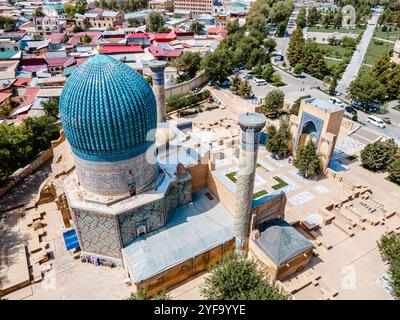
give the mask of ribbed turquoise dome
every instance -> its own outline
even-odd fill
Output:
[[[60,115],[64,131],[67,139],[70,144],[75,155],[85,160],[101,162],[110,162],[128,159],[144,152],[152,142],[146,140],[147,131],[157,127],[157,113],[155,97],[151,88],[145,79],[138,73],[125,64],[105,55],[98,54],[77,68],[68,79],[63,89],[60,99]]]

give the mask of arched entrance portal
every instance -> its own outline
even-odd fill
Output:
[[[309,121],[304,124],[302,131],[301,132],[301,133],[298,144],[298,148],[299,148],[305,145],[310,141],[311,141],[315,144],[317,144],[318,136],[318,132],[316,127],[313,121]]]

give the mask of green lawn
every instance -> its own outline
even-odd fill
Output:
[[[317,46],[321,53],[325,56],[342,59],[347,57],[351,57],[352,53],[352,49],[347,49],[340,45],[321,44],[317,44]]]
[[[372,39],[368,47],[363,63],[373,65],[377,57],[381,54],[385,52],[388,52],[394,49],[394,44],[386,42],[384,42],[380,45],[375,44],[375,43],[374,39]]]
[[[388,40],[395,41],[400,39],[400,27],[397,27],[397,31],[395,26],[389,26],[388,24],[387,29],[387,31],[386,32],[382,31],[382,27],[377,27],[375,30],[374,37],[376,37]],[[391,31],[388,30],[391,28]]]
[[[361,76],[365,76],[365,75],[369,74],[369,73],[371,69],[371,67],[369,66],[363,65],[362,64],[358,74]]]
[[[342,62],[341,61],[337,61],[337,60],[330,59],[327,57],[324,58],[326,63],[329,68],[334,67],[332,66],[338,65]]]
[[[358,34],[362,32],[363,32],[364,29],[361,28],[349,29],[340,28],[338,29],[331,27],[325,28],[321,26],[322,27],[308,27],[307,30],[309,32],[324,32],[331,33],[335,32],[346,33],[352,33],[354,32]]]
[[[393,108],[394,110],[399,111],[400,111],[400,104],[398,105],[397,105],[394,107]]]
[[[288,185],[286,182],[279,177],[277,176],[276,176],[272,178],[278,182],[278,184],[272,186],[272,189],[277,190],[282,188]]]
[[[237,171],[233,171],[235,172],[231,172],[227,174],[226,173],[226,177],[230,179],[232,182],[236,183],[237,181],[237,179],[235,177],[237,173]]]
[[[256,166],[256,168],[261,168],[265,170],[267,172],[269,172],[269,170],[267,169],[259,163],[257,163]]]
[[[253,199],[255,199],[260,198],[260,197],[268,194],[269,193],[265,190],[261,190],[253,194]]]

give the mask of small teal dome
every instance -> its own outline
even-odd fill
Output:
[[[153,141],[147,141],[146,137],[149,130],[157,128],[157,114],[156,101],[153,91],[145,79],[133,69],[121,62],[109,56],[98,54],[76,69],[67,80],[60,97],[60,116],[65,135],[75,155],[85,160],[100,162],[111,162],[129,159],[146,151]]]

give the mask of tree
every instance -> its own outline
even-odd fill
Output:
[[[147,31],[152,32],[160,32],[163,30],[164,24],[164,19],[162,14],[158,12],[152,11],[154,12],[150,12],[147,17],[146,20]]]
[[[315,175],[321,172],[321,162],[318,154],[317,153],[316,145],[310,140],[306,145],[301,147],[297,150],[295,158],[293,164],[300,172],[302,174],[307,178]]]
[[[202,33],[203,33],[204,29],[204,25],[196,20],[191,24],[190,29],[191,30],[189,31],[194,32],[194,34],[198,35]]]
[[[85,13],[87,4],[85,0],[76,0],[75,3],[75,12],[80,14],[84,14]]]
[[[400,159],[396,159],[398,160],[394,160],[388,167],[388,170],[389,174],[388,178],[392,181],[400,185]]]
[[[293,71],[293,73],[299,76],[303,71],[304,69],[303,65],[301,63],[297,63],[294,68]]]
[[[252,88],[248,81],[244,80],[242,80],[239,86],[238,93],[241,97],[248,97],[252,95]]]
[[[378,101],[382,101],[385,96],[385,88],[378,80],[372,79],[368,74],[363,76],[359,76],[351,82],[349,90],[350,94],[352,98],[358,99],[367,103],[377,100]]]
[[[75,8],[72,4],[68,3],[65,3],[64,6],[64,10],[66,13],[68,17],[68,18],[73,19],[75,18],[75,12],[76,14]]]
[[[211,275],[206,278],[204,283],[201,288],[201,293],[207,300],[247,300],[251,299],[260,300],[286,300],[291,297],[278,289],[273,285],[267,282],[263,273],[255,261],[247,259],[241,255],[230,255],[225,257],[211,267]]]
[[[278,155],[280,158],[284,154],[289,150],[289,144],[291,139],[291,135],[289,131],[289,124],[287,119],[281,119],[278,131],[273,125],[267,127],[267,134],[266,149],[274,155],[272,156]]]
[[[81,38],[81,42],[85,44],[90,44],[92,40],[92,38],[86,34],[82,37]]]
[[[330,83],[329,90],[329,95],[334,95],[335,91],[336,88],[338,83],[337,80],[337,76],[335,73]]]
[[[184,53],[174,61],[174,64],[177,69],[179,76],[182,76],[182,72],[186,78],[190,79],[194,77],[198,71],[200,67],[201,63],[201,59],[199,55],[199,54],[192,52],[188,51]]]
[[[147,292],[148,292],[147,288],[143,288],[145,289],[140,289],[130,295],[126,300],[171,300],[171,298],[169,294],[164,290],[152,296],[151,299],[148,299],[148,297]]]
[[[229,22],[227,26],[228,35],[229,34],[233,34],[237,32],[241,29],[239,24],[238,21],[233,21],[235,22]]]
[[[393,292],[394,296],[398,299],[400,299],[400,235],[396,234],[383,234],[378,242],[378,247],[383,260],[388,262],[390,264],[388,269],[389,279],[389,283]]]
[[[214,82],[218,82],[222,81],[230,74],[231,70],[230,61],[230,57],[228,51],[223,49],[218,49],[211,53],[207,54],[203,61],[203,67],[208,80]]]
[[[264,41],[263,45],[265,49],[267,49],[268,52],[271,53],[275,50],[277,44],[275,39],[273,38],[268,38],[268,39]]]
[[[267,64],[263,70],[261,75],[263,79],[269,82],[270,82],[273,75],[275,71],[275,70],[272,65],[273,64],[269,64],[271,63]]]
[[[73,32],[76,33],[82,32],[83,30],[83,28],[81,26],[77,25],[76,24],[73,28]]]
[[[306,12],[305,8],[301,8],[298,15],[297,20],[296,18],[296,23],[297,27],[302,28],[304,28],[306,25]]]
[[[0,104],[0,119],[6,118],[10,115],[13,110],[12,106],[6,104],[2,104],[1,106]]]
[[[287,58],[291,65],[294,65],[298,63],[302,62],[305,43],[302,30],[301,28],[296,28],[293,32],[290,38],[288,50],[287,48]]]
[[[261,109],[264,115],[268,117],[273,119],[278,117],[280,114],[283,107],[284,101],[284,93],[280,90],[275,89],[275,90],[270,91],[266,96],[263,104],[261,107]]]
[[[312,55],[311,63],[307,65],[305,65],[308,73],[313,76],[319,79],[323,79],[328,73],[328,68],[324,58],[321,53],[318,52]]]
[[[43,11],[42,13],[42,8],[36,8],[33,14],[34,17],[40,17],[44,16]]]
[[[135,28],[141,26],[143,24],[141,20],[138,18],[135,17],[133,18],[128,19],[128,23],[129,27],[131,27]]]
[[[36,33],[36,34],[33,35],[33,40],[35,41],[39,41],[43,38],[42,37],[41,35]]]
[[[393,160],[393,156],[395,155],[397,147],[393,139],[386,141],[379,141],[368,144],[361,152],[361,162],[363,167],[371,171],[375,172],[381,170],[386,169],[389,161]]]
[[[239,76],[237,75],[236,75],[232,77],[231,82],[231,88],[232,92],[237,93],[238,93],[241,82],[242,82]]]
[[[57,97],[53,98],[51,98],[46,101],[47,100],[45,100],[41,102],[41,106],[42,106],[44,111],[47,116],[51,116],[55,118],[58,118],[59,110],[59,98]]]
[[[59,136],[59,131],[56,122],[56,118],[49,116],[42,116],[44,117],[33,118],[29,118],[25,120],[24,124],[31,136],[35,138],[30,141],[33,153],[36,154],[49,148],[51,144],[51,141],[57,139]]]
[[[316,7],[313,7],[309,10],[307,18],[307,22],[308,26],[313,26],[318,22],[320,15]]]
[[[299,112],[301,102],[303,99],[307,99],[311,97],[310,95],[306,95],[306,96],[299,97],[294,103],[291,108],[289,113],[297,116]]]

